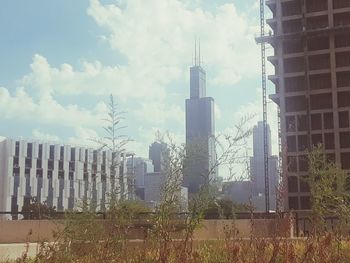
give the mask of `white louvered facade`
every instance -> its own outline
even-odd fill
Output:
[[[112,152],[108,151],[100,151],[89,148],[58,144],[54,144],[42,142],[10,139],[6,139],[0,143],[0,211],[13,212],[21,211],[24,202],[28,202],[34,197],[41,202],[46,202],[50,206],[56,207],[57,211],[63,211],[78,208],[80,203],[85,199],[90,200],[96,204],[98,210],[104,210],[107,206],[111,191],[111,176]],[[118,164],[116,168],[115,191],[117,194],[117,198],[128,196],[128,188],[126,174],[126,153],[115,158],[114,162]]]

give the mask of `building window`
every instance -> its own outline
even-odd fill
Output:
[[[13,167],[17,168],[18,166],[19,168],[19,157],[17,156],[16,155],[13,159]]]
[[[292,1],[288,2],[281,3],[282,5],[282,16],[289,16],[296,15],[301,13],[301,6],[299,1]]]
[[[75,171],[75,162],[71,161],[70,163],[69,161],[69,171]]]
[[[324,11],[328,9],[328,0],[310,0],[306,1],[306,8],[307,12],[315,12]]]
[[[312,137],[312,145],[316,147],[317,146],[323,144],[322,134],[312,134],[311,139]]]
[[[348,0],[333,0],[333,7],[334,9],[343,8],[350,7],[350,1]]]
[[[42,167],[42,160],[41,159],[37,159],[37,169],[41,169]]]
[[[287,34],[287,33],[291,33],[298,32],[302,31],[302,26],[301,19],[295,19],[297,20],[292,20],[284,21],[283,24],[283,32]]]
[[[287,160],[288,162],[287,167],[289,168],[287,168],[289,172],[297,172],[297,160],[295,156],[288,156]]]
[[[321,130],[322,128],[322,118],[321,114],[311,114],[311,129],[314,130]]]
[[[340,147],[343,148],[350,148],[350,132],[341,132],[339,133],[340,137]]]
[[[296,136],[288,136],[287,139],[287,151],[290,152],[296,152]]]
[[[335,14],[334,17],[334,25],[337,26],[341,26],[350,25],[350,12],[346,12],[348,13],[343,13]]]
[[[75,156],[76,150],[75,148],[71,148],[71,161],[75,161],[76,160]]]
[[[334,137],[334,133],[326,133],[325,135],[324,133],[325,143],[325,149],[327,150],[334,149],[335,147]]]
[[[27,143],[27,157],[32,158],[33,144],[31,143]]]
[[[15,156],[17,156],[18,158],[19,154],[20,146],[20,142],[18,141],[16,141],[15,146]]]
[[[299,172],[307,172],[309,168],[308,161],[308,160],[307,156],[299,156],[298,161],[299,159]]]
[[[310,189],[308,181],[308,177],[306,176],[301,176],[299,180],[300,188],[300,192],[305,192],[303,193],[307,192],[306,193],[310,192]]]
[[[307,19],[306,26],[308,30],[320,29],[328,27],[328,16],[326,15],[322,16],[320,16],[312,17]],[[321,0],[316,0],[319,1]]]
[[[284,60],[284,69],[285,73],[302,72],[304,72],[305,68],[304,58],[302,57],[298,57],[294,58],[289,58]]]
[[[289,197],[288,199],[289,205],[289,209],[292,210],[298,210],[299,208],[298,201],[298,197]]]
[[[64,170],[64,164],[62,160],[60,160],[59,163],[58,167],[60,171],[61,169],[61,171]]]
[[[289,77],[284,79],[285,89],[286,92],[293,92],[304,91],[305,89],[305,77],[303,76],[300,76],[296,77]]]
[[[288,40],[283,42],[283,53],[285,54],[298,53],[303,52],[303,45],[301,40]]]
[[[346,152],[348,153],[341,153],[341,159],[342,169],[350,169],[350,152]]]
[[[309,68],[312,70],[329,69],[330,67],[330,55],[328,54],[323,54],[321,55],[310,56],[309,59]],[[327,74],[329,78],[330,78],[330,74]]]
[[[298,125],[298,131],[307,131],[308,129],[308,124],[306,115],[299,115],[298,117],[297,115]]]
[[[302,152],[306,150],[307,150],[308,146],[308,142],[307,135],[301,135],[299,136],[298,137],[298,151]]]
[[[320,74],[312,75],[309,77],[310,81],[310,89],[313,90],[327,89],[331,89],[332,85],[331,78],[331,74],[327,74],[329,73],[325,74]]]
[[[54,170],[54,161],[52,160],[48,160],[48,170]]]
[[[43,145],[41,144],[39,144],[38,149],[38,158],[42,159],[43,157]]]
[[[336,77],[337,75],[337,87],[339,88],[346,87],[350,87],[350,72],[348,71],[346,72],[337,72]]]
[[[286,119],[286,124],[287,132],[294,132],[296,131],[296,127],[295,118],[294,116],[287,116]]]
[[[342,128],[348,128],[349,126],[349,112],[347,111],[341,111],[343,112],[339,112],[339,127]]]
[[[300,199],[301,209],[306,210],[312,209],[311,208],[310,197],[308,196],[301,196]]]
[[[324,129],[333,129],[334,125],[333,124],[333,113],[331,112],[329,113],[324,113],[323,115],[323,119]]]
[[[304,96],[295,96],[291,97],[287,97],[286,100],[286,112],[304,111],[305,111],[307,107],[305,106],[307,105],[306,101],[306,97]]]
[[[339,92],[338,95],[338,107],[349,107],[350,105],[350,91],[345,91],[347,92]]]
[[[293,193],[298,192],[298,184],[297,177],[295,176],[288,176],[288,191],[289,193]]]
[[[349,47],[350,45],[350,33],[339,33],[341,34],[336,34],[335,37],[335,46],[336,48],[345,47]],[[344,0],[347,1],[349,0]]]
[[[324,50],[329,49],[330,45],[329,38],[328,36],[323,36],[321,37],[317,37],[309,39],[307,45],[309,51],[311,51]]]
[[[64,146],[61,146],[60,149],[60,160],[64,160]]]
[[[54,145],[50,145],[49,159],[53,160],[55,156],[55,149]]]
[[[32,168],[32,159],[30,158],[25,158],[25,167],[28,168]]]
[[[310,105],[311,103],[311,108],[312,110],[327,109],[331,109],[333,104],[332,101],[332,94],[330,93],[325,93],[327,94],[323,94],[311,95],[310,101],[311,100]]]

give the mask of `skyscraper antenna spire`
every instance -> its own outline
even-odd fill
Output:
[[[200,37],[199,39],[199,66],[201,66],[201,50],[200,41]]]
[[[194,65],[197,66],[197,39],[195,36],[195,48],[194,61]]]

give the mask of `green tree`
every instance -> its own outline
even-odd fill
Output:
[[[33,198],[31,198],[29,202],[25,202],[22,208],[23,215],[23,219],[26,220],[31,220],[50,219],[55,218],[56,214],[56,209],[57,208],[48,206],[47,202],[45,201],[42,203],[38,201],[34,196]]]
[[[319,233],[324,231],[326,227],[325,220],[328,217],[335,217],[339,219],[340,224],[338,224],[338,228],[344,228],[347,224],[348,219],[350,218],[349,193],[347,190],[347,175],[345,171],[341,169],[332,161],[328,159],[324,153],[322,145],[319,145],[308,153],[309,174],[307,180],[309,184],[310,188],[311,218],[315,233]]]

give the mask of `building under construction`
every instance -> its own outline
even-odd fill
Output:
[[[269,97],[279,105],[280,119],[280,148],[282,160],[282,171],[288,187],[288,195],[285,209],[302,210],[310,209],[309,187],[304,179],[308,174],[306,150],[312,148],[313,145],[322,144],[328,158],[334,161],[344,169],[350,171],[350,127],[349,122],[350,100],[350,0],[268,0],[266,4],[273,14],[266,22],[271,28],[271,32],[265,35],[263,30],[262,35],[256,40],[264,46],[266,42],[274,48],[274,54],[267,59],[275,66],[275,75],[267,77],[275,84],[275,93]]]

